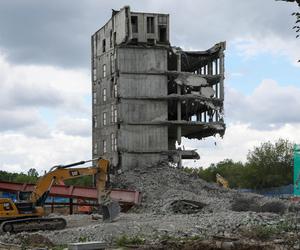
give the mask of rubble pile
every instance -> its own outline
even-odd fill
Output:
[[[201,210],[203,213],[210,212],[219,212],[231,210],[238,211],[269,212],[276,212],[281,213],[286,209],[286,205],[282,202],[277,200],[266,198],[260,195],[249,193],[241,193],[235,190],[222,188],[216,184],[207,182],[195,175],[187,173],[181,169],[174,168],[164,161],[158,165],[146,165],[130,170],[125,171],[117,176],[115,180],[116,185],[114,187],[138,190],[142,192],[142,203],[139,209],[133,210],[136,212],[172,213],[172,209],[174,202],[184,200],[190,203],[197,202],[203,204]],[[239,210],[239,206],[245,206]],[[199,212],[200,208],[194,211]],[[271,201],[272,204],[268,205]]]

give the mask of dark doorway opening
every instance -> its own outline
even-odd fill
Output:
[[[167,30],[165,26],[159,26],[159,42],[167,42]]]

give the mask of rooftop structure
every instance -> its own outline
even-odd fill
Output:
[[[199,159],[198,153],[193,150],[184,150],[176,147],[176,141],[179,146],[183,137],[200,139],[218,134],[223,135],[225,131],[225,126],[223,118],[224,84],[224,57],[225,43],[223,42],[217,44],[207,51],[184,51],[180,48],[171,46],[169,40],[169,14],[131,12],[130,7],[126,6],[118,11],[113,10],[111,19],[92,36],[92,72],[93,120],[93,157],[103,156],[111,161],[112,166],[120,168],[135,168],[142,164],[153,163],[163,160],[177,163],[180,167],[182,159]]]

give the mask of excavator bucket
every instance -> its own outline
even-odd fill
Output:
[[[120,213],[120,206],[118,202],[114,201],[111,201],[104,203],[101,205],[103,220],[105,222],[112,222]]]

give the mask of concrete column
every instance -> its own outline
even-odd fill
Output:
[[[180,121],[181,121],[181,102],[179,99],[177,102],[177,120]],[[181,55],[180,51],[177,55],[177,71],[180,72],[181,72]],[[177,141],[180,146],[181,143],[181,126],[178,125],[177,128]],[[180,95],[181,95],[181,86],[177,85],[177,94]]]
[[[222,52],[220,56],[220,73],[221,77],[220,84],[220,99],[223,100],[224,100],[224,77],[225,79],[224,73],[225,69],[224,71],[224,53]]]
[[[208,74],[211,75],[212,75],[213,70],[212,66],[213,68],[213,61],[210,61],[208,64]]]
[[[177,102],[177,120],[180,121],[181,121],[181,102],[179,99]],[[180,146],[181,144],[181,127],[179,124],[177,127],[177,141]],[[181,55],[180,51],[177,55],[178,59],[177,60],[177,71],[180,72],[181,72]],[[182,167],[182,163],[181,154],[179,154],[179,160],[177,166],[179,168],[181,168]],[[179,85],[177,85],[177,94],[180,95],[181,95],[181,86]]]
[[[178,168],[182,168],[182,155],[180,150],[179,157],[179,161],[177,165]]]

